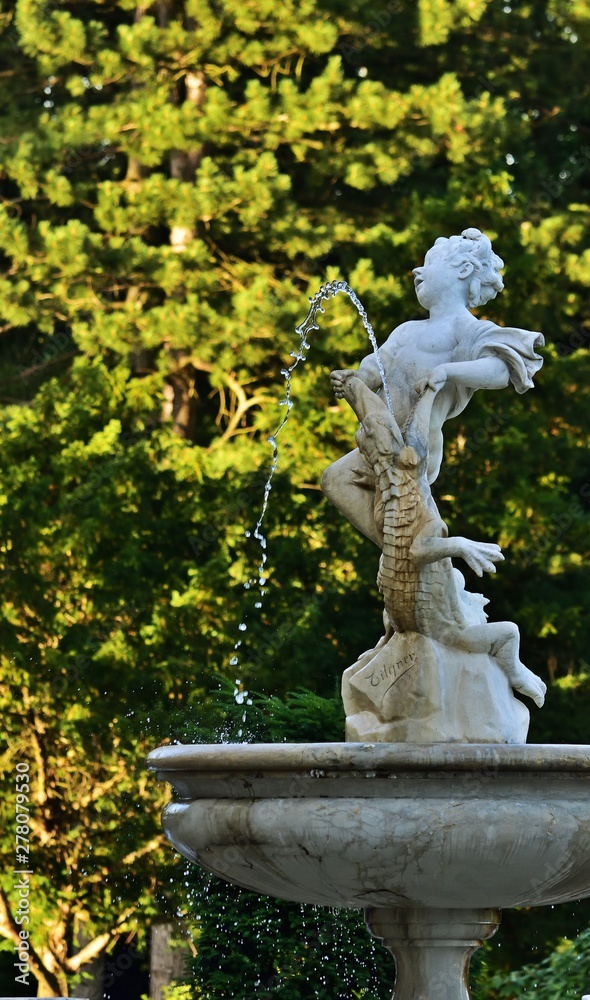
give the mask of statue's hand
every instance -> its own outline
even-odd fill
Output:
[[[416,391],[421,397],[429,388],[436,392],[445,385],[448,378],[448,373],[445,365],[439,365],[425,378],[418,381],[415,385]]]
[[[480,578],[484,572],[495,573],[496,569],[495,563],[505,560],[499,545],[492,543],[477,542],[464,538],[459,538],[458,554]]]
[[[344,398],[345,392],[345,387],[346,383],[351,376],[356,376],[358,373],[352,370],[336,370],[332,372],[330,377],[335,395],[339,399]]]

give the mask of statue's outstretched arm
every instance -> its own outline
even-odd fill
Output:
[[[448,380],[465,387],[475,389],[488,389],[505,388],[510,382],[508,365],[500,358],[490,356],[477,359],[472,361],[449,363],[443,366],[446,370]]]
[[[508,366],[501,358],[488,356],[471,361],[459,362],[450,362],[438,366],[425,378],[416,384],[416,390],[421,394],[429,387],[436,390],[440,389],[445,383],[450,382],[471,389],[495,389],[504,388],[510,383],[510,374]]]

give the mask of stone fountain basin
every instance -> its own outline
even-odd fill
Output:
[[[574,745],[326,744],[244,744],[163,746],[150,754],[147,765],[175,788],[177,798],[164,809],[163,824],[166,835],[180,853],[226,881],[279,898],[338,907],[500,908],[558,903],[590,896],[590,747]]]

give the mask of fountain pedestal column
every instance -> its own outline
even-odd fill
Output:
[[[486,939],[494,934],[500,924],[500,911],[492,909],[474,909],[370,908],[365,911],[367,925],[372,935],[381,940],[385,947],[392,952],[396,963],[396,979],[394,1000],[468,1000],[471,996],[468,977],[470,958]]]

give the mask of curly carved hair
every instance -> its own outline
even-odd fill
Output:
[[[452,266],[460,267],[465,261],[473,264],[473,271],[468,280],[468,307],[473,308],[483,305],[492,299],[503,289],[504,285],[500,272],[504,265],[503,260],[493,251],[490,239],[478,229],[470,228],[463,231],[460,236],[441,237],[436,240],[434,245],[445,250],[445,255]]]

